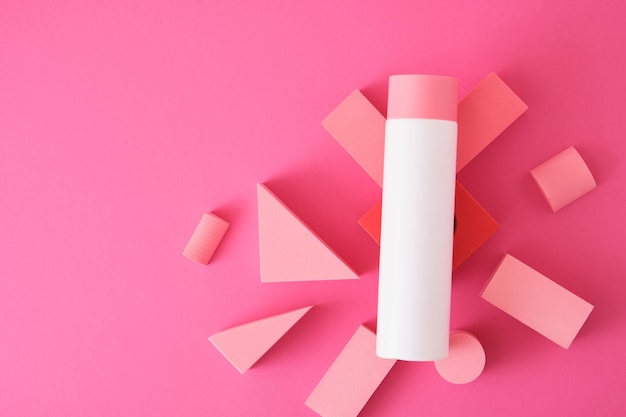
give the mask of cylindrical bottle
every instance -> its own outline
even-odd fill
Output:
[[[385,138],[377,330],[377,356],[412,361],[431,361],[445,358],[448,354],[450,319],[450,295],[452,271],[452,250],[454,227],[454,209],[456,166],[457,122],[457,79],[448,77],[427,75],[396,75],[389,78],[388,109]]]

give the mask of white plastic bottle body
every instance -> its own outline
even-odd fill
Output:
[[[447,357],[449,340],[453,234],[454,230],[454,199],[456,168],[457,122],[449,120],[400,118],[387,120],[386,127],[384,163],[377,333],[377,356],[412,361],[431,361]]]

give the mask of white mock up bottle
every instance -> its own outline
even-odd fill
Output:
[[[427,75],[396,75],[389,78],[388,106],[385,136],[377,330],[376,352],[379,357],[412,361],[433,361],[447,357],[449,344],[455,187],[457,132],[457,80],[451,77]]]

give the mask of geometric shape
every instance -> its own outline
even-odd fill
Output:
[[[303,308],[258,320],[228,329],[209,337],[211,342],[229,361],[238,371],[242,374],[251,367],[305,314],[313,307],[309,306]]]
[[[454,236],[453,261],[453,269],[457,268],[464,262],[481,246],[498,230],[499,225],[491,216],[458,181],[456,187],[455,206],[456,228]]]
[[[481,297],[492,304],[539,333],[564,348],[568,348],[593,309],[592,305],[525,264],[510,255],[506,254],[502,259],[481,293]]]
[[[436,368],[441,377],[447,381],[456,384],[465,384],[474,380],[482,373],[486,361],[485,352],[479,340],[469,332],[460,330],[450,332],[450,339],[449,354],[447,358],[441,360],[435,361]]]
[[[457,180],[455,194],[455,209],[456,227],[453,242],[453,271],[457,268],[464,262],[498,230],[499,225],[489,214],[471,195]],[[378,202],[357,221],[375,241],[380,245],[381,216],[382,202]]]
[[[204,213],[192,236],[183,251],[183,255],[192,260],[207,265],[229,226],[228,222],[211,213]]]
[[[491,73],[465,97],[458,104],[457,114],[458,132],[456,167],[456,173],[460,170],[529,108],[495,73]],[[356,89],[323,120],[322,124],[328,131],[382,188],[385,125],[385,117]]]
[[[264,185],[257,184],[260,261],[260,273],[262,282],[329,280],[348,279],[358,279],[358,275],[325,243]]]
[[[382,187],[384,137],[385,127],[385,118],[363,95],[359,90],[355,90],[321,122],[324,127],[346,150],[377,183]]]
[[[571,146],[530,171],[532,176],[551,208],[553,212],[555,212],[587,193],[596,188],[596,183],[592,175],[584,161],[575,148]]]
[[[458,103],[458,126],[457,171],[459,171],[509,126],[522,114],[527,110],[527,106],[495,73],[491,73],[471,92]]]
[[[356,417],[362,409],[396,362],[392,359],[381,359],[375,355],[376,336],[370,330],[361,325],[354,334],[305,402],[308,407],[324,417]]]
[[[381,232],[382,208],[382,200],[381,200],[368,210],[362,217],[358,219],[358,223],[370,236],[376,243],[380,245]]]

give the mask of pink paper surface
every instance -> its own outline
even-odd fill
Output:
[[[470,384],[457,386],[442,380],[431,363],[397,363],[359,417],[420,415],[461,416],[626,415],[626,363],[623,352],[626,344],[626,261],[623,255],[626,169],[624,131],[626,5],[621,1],[459,1],[263,2],[199,2],[195,1],[105,2],[4,1],[0,9],[0,365],[0,416],[316,416],[304,402],[360,323],[375,325],[378,247],[355,221],[380,198],[380,189],[319,123],[356,88],[386,115],[387,78],[394,73],[431,73],[458,77],[460,98],[494,70],[530,108],[459,173],[459,181],[501,225],[499,231],[455,272],[453,285],[451,327],[465,329],[479,338],[488,358],[482,375]],[[528,328],[480,300],[479,293],[502,255],[510,252],[596,306],[568,351],[539,337],[528,337]],[[262,181],[361,276],[361,280],[285,283],[260,283],[256,188]],[[317,306],[242,377],[207,341],[207,337],[233,325],[313,303]],[[583,155],[598,188],[561,211],[552,214],[528,172],[570,145]],[[200,214],[209,209],[231,225],[208,267],[201,267],[180,255]]]

